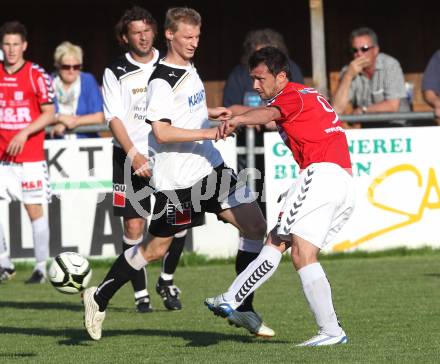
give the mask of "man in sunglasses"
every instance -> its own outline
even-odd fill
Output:
[[[353,30],[350,36],[350,44],[353,61],[341,70],[340,82],[333,100],[334,109],[339,113],[344,113],[348,111],[350,102],[353,108],[353,114],[358,114],[392,112],[406,112],[411,110],[407,97],[403,73],[399,62],[392,57],[380,52],[377,35],[372,29],[364,27]],[[390,122],[370,122],[354,125],[362,128],[377,127],[405,126],[405,120],[395,120]]]

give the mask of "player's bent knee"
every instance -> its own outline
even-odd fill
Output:
[[[125,235],[132,234],[142,235],[144,231],[145,224],[145,220],[142,218],[124,218],[124,223],[123,221],[124,227],[124,231]]]
[[[313,252],[307,251],[303,251],[300,249],[295,245],[293,245],[291,251],[291,256],[292,262],[296,269],[297,270],[298,270],[310,264],[316,263],[318,261],[317,259],[317,255]]]

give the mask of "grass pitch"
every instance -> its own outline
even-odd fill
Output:
[[[288,262],[283,261],[277,272],[257,293],[255,303],[257,310],[278,335],[270,340],[256,339],[244,330],[229,326],[225,320],[212,315],[202,303],[204,298],[224,291],[234,277],[232,264],[202,265],[178,268],[175,281],[182,290],[183,311],[167,312],[154,288],[159,271],[157,265],[149,268],[149,289],[155,311],[151,313],[141,314],[135,312],[131,285],[127,285],[116,295],[108,310],[101,341],[95,342],[89,339],[82,325],[83,312],[79,295],[63,295],[47,284],[35,286],[24,285],[24,281],[32,271],[21,266],[14,280],[0,285],[0,363],[268,363],[438,363],[440,359],[439,309],[440,305],[440,253],[426,255],[392,256],[369,259],[354,256],[342,259],[324,259],[323,264],[332,285],[335,305],[341,322],[350,339],[347,345],[316,348],[298,348],[293,345],[315,334],[316,328],[302,293],[299,280]],[[98,284],[108,269],[97,263],[91,283]]]

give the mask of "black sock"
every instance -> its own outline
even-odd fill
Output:
[[[99,286],[94,296],[95,300],[99,306],[99,309],[101,312],[105,310],[110,300],[118,290],[134,276],[138,271],[133,268],[127,261],[123,253],[116,260],[112,266],[104,279]]]
[[[163,260],[163,272],[167,274],[174,274],[175,272],[185,244],[186,235],[182,237],[174,237],[168,251]]]
[[[159,277],[157,285],[158,284],[160,286],[169,286],[173,285],[173,279],[169,280],[164,280],[163,278]]]
[[[235,267],[237,275],[244,271],[247,267],[260,253],[253,253],[245,251],[238,250],[235,263]],[[254,311],[253,306],[254,293],[251,293],[243,302],[236,310],[242,312],[249,311]]]
[[[146,289],[146,273],[145,268],[143,268],[138,271],[136,275],[131,278],[131,283],[135,292],[138,292]],[[127,243],[123,242],[123,250],[124,252],[128,249],[132,247],[134,245],[125,244]]]

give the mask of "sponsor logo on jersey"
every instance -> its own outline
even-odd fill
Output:
[[[34,181],[23,181],[22,184],[22,190],[26,192],[42,190],[43,186],[42,180],[38,180]]]
[[[124,184],[113,184],[113,206],[118,207],[125,207],[126,203],[126,185]]]
[[[189,202],[185,202],[179,205],[175,205],[171,203],[168,203],[167,208],[167,223],[174,225],[183,225],[190,224],[192,220],[191,219],[191,214],[192,208],[191,210],[192,205],[190,201]]]
[[[205,101],[205,93],[204,89],[202,89],[194,94],[194,95],[188,97],[188,104],[191,111],[194,109],[195,109]]]
[[[124,72],[125,74],[127,72],[126,69],[127,66],[123,67],[119,66],[117,66],[117,70],[118,69]]]
[[[173,70],[172,72],[167,75],[170,77],[178,77],[174,72]]]
[[[10,107],[7,107],[0,109],[0,121],[9,122],[30,122],[32,121],[30,113],[30,109],[27,107],[20,107],[14,108]]]
[[[145,93],[147,90],[147,86],[144,87],[138,88],[136,88],[132,89],[132,93],[135,95],[139,93]]]
[[[18,101],[22,101],[23,99],[23,91],[15,91],[14,94],[14,100]]]

